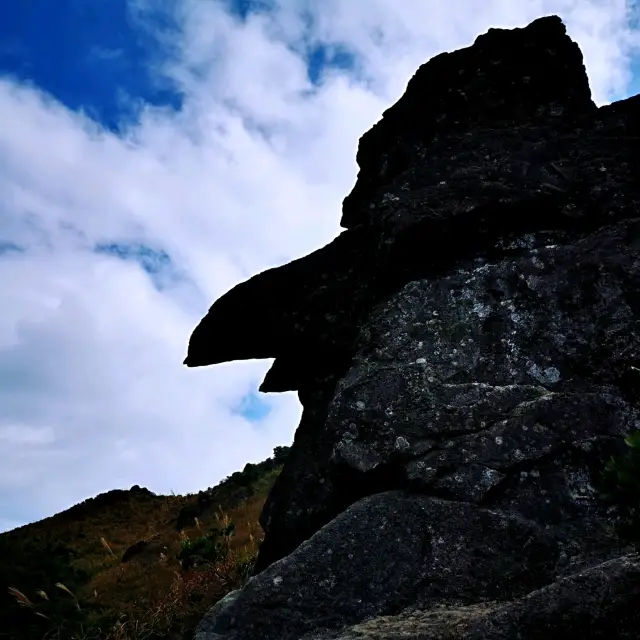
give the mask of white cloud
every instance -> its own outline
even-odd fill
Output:
[[[0,428],[0,441],[4,442],[5,446],[13,444],[26,444],[30,445],[37,444],[51,444],[55,439],[53,429],[49,427],[40,427],[36,428],[28,425],[5,425]]]
[[[193,370],[182,367],[188,336],[212,301],[241,280],[319,248],[338,234],[341,202],[355,181],[357,140],[402,93],[415,68],[437,53],[466,46],[490,27],[523,26],[540,15],[559,13],[582,48],[596,103],[624,97],[630,74],[630,48],[638,36],[627,29],[627,4],[617,0],[462,1],[371,0],[364,2],[281,0],[273,11],[242,22],[227,15],[221,3],[184,0],[176,16],[183,31],[165,42],[171,57],[155,70],[176,82],[185,96],[181,112],[145,107],[138,123],[119,138],[80,114],[69,111],[36,88],[0,79],[0,122],[12,124],[0,128],[0,230],[3,237],[28,250],[0,255],[0,464],[1,528],[52,514],[100,491],[139,483],[157,492],[190,492],[209,487],[247,462],[262,460],[277,445],[290,443],[301,412],[294,393],[264,396],[272,411],[255,425],[234,411],[259,383],[270,363],[251,361]],[[165,250],[185,279],[160,292],[138,264],[90,252],[95,243],[142,243]],[[317,40],[342,45],[356,56],[354,71],[330,70],[317,90],[308,83],[303,51]],[[151,0],[136,2],[138,20],[143,23]],[[312,26],[303,30],[305,12]]]

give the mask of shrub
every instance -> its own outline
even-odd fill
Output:
[[[183,540],[178,558],[182,563],[182,567],[186,570],[203,563],[215,563],[226,558],[229,548],[229,540],[234,534],[235,530],[235,526],[231,521],[221,529],[213,527],[207,535],[193,540],[186,538]]]
[[[605,467],[600,480],[600,494],[602,499],[613,508],[615,515],[615,529],[620,538],[635,545],[640,544],[640,429],[626,435],[625,442],[629,451],[624,455],[615,457],[611,456]]]
[[[276,464],[280,465],[285,463],[289,455],[290,447],[276,446],[273,450],[273,457]]]

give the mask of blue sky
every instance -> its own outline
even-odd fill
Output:
[[[294,393],[261,395],[256,390],[271,361],[249,361],[190,371],[181,366],[189,334],[213,300],[243,279],[319,248],[339,233],[340,205],[356,177],[355,155],[358,139],[400,95],[419,64],[441,52],[466,46],[490,27],[519,27],[544,14],[559,13],[582,48],[595,102],[602,104],[640,92],[638,14],[632,3],[618,0],[534,0],[517,3],[465,0],[447,5],[435,0],[370,0],[366,3],[331,0],[10,0],[0,4],[0,226],[0,456],[0,531],[50,515],[101,491],[139,484],[159,493],[194,492],[213,485],[230,473],[267,457],[276,445],[290,444],[302,410]]]
[[[181,96],[171,86],[159,80],[150,70],[162,54],[158,41],[146,31],[136,27],[126,0],[99,0],[92,2],[81,0],[26,0],[19,2],[4,2],[0,7],[0,67],[5,74],[10,74],[21,81],[34,83],[71,109],[82,109],[105,126],[117,129],[134,117],[138,101],[175,108],[180,108]],[[164,29],[172,26],[165,21]]]
[[[179,33],[180,26],[172,14],[169,2],[145,12],[144,18],[139,18],[137,8],[128,0],[24,0],[0,4],[0,70],[19,81],[34,84],[71,109],[84,111],[103,126],[115,131],[134,125],[141,105],[151,105],[176,110],[181,109],[183,94],[170,80],[154,72],[155,66],[161,64],[172,51],[158,37],[159,32],[166,38]],[[332,67],[347,69],[353,66],[353,55],[343,46],[316,41],[303,43],[309,78],[314,85],[321,82],[323,70]],[[250,0],[236,0],[232,2],[221,2],[238,21],[245,22],[253,15],[268,12],[270,3]]]

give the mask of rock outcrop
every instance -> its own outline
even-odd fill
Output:
[[[217,300],[192,335],[185,365],[200,366],[247,358],[276,358],[261,391],[297,390],[304,410],[290,454],[260,517],[266,535],[250,582],[215,606],[195,634],[199,640],[304,640],[372,638],[545,638],[575,632],[586,638],[635,638],[640,620],[640,560],[612,534],[610,514],[596,496],[594,478],[610,455],[623,452],[623,435],[640,426],[640,166],[640,96],[599,108],[593,104],[580,50],[556,15],[515,30],[491,29],[468,48],[437,56],[417,70],[403,96],[359,142],[357,184],[343,203],[342,234],[329,245],[303,258],[251,278]]]

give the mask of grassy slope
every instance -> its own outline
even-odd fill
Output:
[[[128,491],[116,490],[98,496],[57,515],[0,535],[0,640],[80,639],[134,640],[190,637],[196,623],[218,599],[241,584],[246,577],[247,566],[255,556],[262,534],[258,518],[267,495],[280,470],[288,448],[278,446],[273,457],[235,473],[214,488],[190,496],[159,496],[137,486]],[[235,524],[235,533],[229,540],[227,557],[214,564],[206,563],[185,571],[178,557],[185,540],[201,538],[213,527],[221,528],[230,521]],[[127,563],[121,562],[124,551],[140,540],[148,541],[146,548]]]

